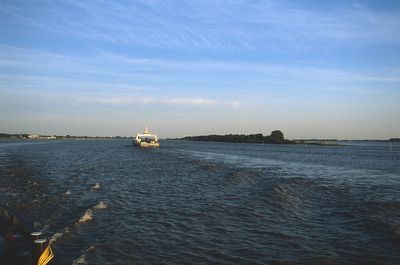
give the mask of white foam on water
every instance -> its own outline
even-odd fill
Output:
[[[85,252],[88,252],[95,249],[95,247],[96,246],[92,245],[87,249],[86,248]]]
[[[61,232],[57,232],[50,238],[49,243],[50,244],[55,243],[53,242],[57,241],[57,239],[63,236],[63,233]]]
[[[68,190],[63,194],[66,195],[70,195],[71,194],[70,190]]]
[[[94,211],[102,210],[108,208],[107,202],[106,204],[104,201],[99,201],[98,203],[91,208],[87,209],[84,214],[79,220],[78,223],[85,223],[93,219],[94,217]]]
[[[70,265],[77,265],[84,264],[88,264],[88,262],[86,260],[86,256],[85,254],[95,249],[95,247],[96,246],[92,245],[84,251],[78,259],[74,260],[72,264]]]
[[[33,186],[39,186],[39,184],[38,183],[34,181],[28,180],[27,182]]]
[[[69,228],[65,228],[61,231],[59,231],[54,234],[49,240],[49,244],[51,244],[55,242],[64,235],[70,232]]]
[[[96,183],[96,184],[92,186],[92,189],[99,189],[101,187],[100,183]]]
[[[86,210],[84,215],[80,218],[78,222],[81,223],[85,223],[93,219],[93,211],[91,208]]]
[[[73,261],[71,265],[77,265],[84,264],[88,264],[87,260],[86,262],[86,258],[85,254],[82,254],[79,258]]]
[[[81,223],[85,223],[93,219],[94,218],[93,213],[94,215],[94,211],[106,209],[108,208],[108,205],[103,201],[99,201],[96,205],[91,208],[87,209],[84,214],[79,220],[78,223],[83,224]],[[90,188],[94,189],[98,189],[101,187],[100,183],[97,183]],[[69,190],[64,194],[70,194]]]
[[[100,202],[96,204],[93,208],[94,210],[98,210],[107,209],[108,207],[108,206],[105,202],[101,201]]]

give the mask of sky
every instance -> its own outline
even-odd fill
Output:
[[[146,126],[163,138],[192,135],[242,133],[268,133],[278,128],[289,138],[385,139],[400,136],[400,1],[250,1],[170,1],[166,0],[158,1],[38,1],[0,0],[0,132],[69,135],[132,136]]]

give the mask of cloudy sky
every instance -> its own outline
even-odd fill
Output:
[[[132,135],[147,125],[162,137],[177,137],[186,135],[238,133],[268,133],[275,129],[281,129],[288,138],[322,138],[383,139],[400,136],[400,1],[165,1],[31,1],[1,0],[0,5],[0,132],[87,135]]]

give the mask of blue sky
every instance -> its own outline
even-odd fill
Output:
[[[147,125],[162,137],[177,137],[185,135],[239,133],[267,133],[280,128],[288,138],[324,138],[383,139],[400,136],[400,1],[74,1],[3,1],[0,6],[0,131],[12,133],[24,132],[50,134],[97,135],[131,135]]]

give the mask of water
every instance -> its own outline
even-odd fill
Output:
[[[293,145],[267,145],[163,141],[160,149],[140,149],[132,147],[128,140],[90,141],[0,141],[0,203],[8,204],[50,236],[57,257],[56,264],[360,264],[400,264],[400,145],[394,142],[390,153],[389,143],[365,143],[365,145],[337,147]]]

